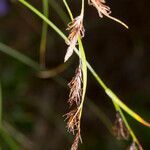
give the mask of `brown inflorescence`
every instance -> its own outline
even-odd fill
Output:
[[[68,26],[67,30],[70,30],[70,33],[68,37],[68,41],[65,42],[69,45],[69,46],[66,53],[64,60],[65,62],[70,58],[73,53],[73,49],[74,49],[77,43],[78,37],[82,38],[83,36],[84,38],[84,33],[85,31],[83,25],[83,16],[81,15],[77,17],[72,21],[72,22],[68,24]]]
[[[79,141],[79,139],[82,143],[81,134],[80,136],[80,131],[78,131],[75,138],[73,143],[71,147],[71,150],[77,150]]]
[[[121,140],[119,139],[123,139],[127,140],[129,136],[129,132],[124,123],[124,122],[121,117],[118,111],[116,114],[116,118],[114,127],[113,128],[114,134],[117,138],[117,139]]]
[[[125,23],[118,19],[110,15],[111,13],[110,7],[104,4],[106,3],[105,0],[88,0],[89,5],[90,5],[96,8],[101,19],[103,16],[109,17],[108,18],[113,20],[124,26],[124,27],[128,29],[129,28]]]
[[[142,146],[139,144],[137,144],[134,142],[133,141],[128,150],[143,150]]]
[[[80,131],[81,112],[82,111],[80,106],[81,102],[82,92],[82,72],[80,64],[79,66],[76,70],[75,75],[69,84],[68,83],[70,90],[69,98],[68,100],[70,107],[73,107],[73,109],[68,113],[64,115],[66,118],[67,122],[67,126],[68,132],[73,133],[71,134],[75,135],[75,138],[71,148],[71,150],[76,150],[78,147],[79,141],[83,142],[82,141]]]
[[[75,102],[77,106],[79,106],[81,101],[82,87],[82,72],[80,67],[79,66],[76,70],[75,75],[71,81],[68,85],[70,89],[69,99],[68,101],[70,105],[71,107]]]
[[[105,5],[105,0],[88,0],[89,5],[91,5],[96,8],[98,12],[100,17],[101,17],[102,19],[103,15],[108,16],[110,15],[111,11],[109,6]]]

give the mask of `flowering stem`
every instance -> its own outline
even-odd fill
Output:
[[[40,63],[42,67],[45,67],[45,59],[46,45],[47,34],[48,26],[46,22],[44,21],[43,20],[42,31],[41,39],[40,48]],[[49,13],[48,8],[48,0],[43,0],[43,14],[48,18]]]
[[[87,82],[87,71],[86,58],[83,46],[81,39],[81,37],[78,37],[79,51],[79,56],[80,54],[79,58],[81,59],[82,65],[83,81],[83,87],[82,98],[81,103],[78,109],[82,110],[81,111],[80,114],[80,118],[81,118],[83,106],[84,101],[85,97]],[[71,20],[73,21],[74,18],[72,13],[66,1],[67,0],[63,0],[64,3],[69,15]],[[82,17],[83,20],[84,14],[84,0],[82,0],[82,5],[81,12],[80,16]]]
[[[112,91],[108,88],[107,87],[95,71],[88,62],[86,62],[87,67],[98,82],[105,91],[107,95],[108,95],[115,105],[115,108],[121,108],[136,120],[146,126],[150,127],[150,124],[144,120],[138,115],[124,104]],[[19,0],[19,2],[20,2],[27,7],[36,14],[43,20],[54,30],[59,34],[61,38],[62,38],[66,41],[68,41],[68,40],[64,33],[54,24],[46,17],[35,8],[28,3],[24,0]],[[75,48],[74,51],[80,56],[77,48]],[[119,112],[121,112],[120,110]]]
[[[28,3],[24,0],[19,0],[19,2],[20,2],[30,9],[32,11],[48,24],[55,32],[60,35],[60,37],[66,41],[68,41],[68,39],[62,31],[53,23],[41,13],[35,8]],[[117,99],[117,100],[112,99],[112,97],[111,96],[107,94],[107,95],[125,111],[130,115],[136,120],[146,126],[149,126],[150,128],[150,123],[147,122],[142,119],[138,119],[140,118],[142,117],[135,117],[140,115],[138,115],[129,108],[118,98]],[[95,71],[87,61],[87,67],[92,74],[96,79],[101,86],[105,89],[109,89],[107,87]],[[78,56],[79,54],[78,49],[76,48],[74,48],[74,52],[75,51]],[[136,114],[136,116],[134,115],[132,114]],[[112,95],[112,90],[111,93]],[[131,111],[128,111],[129,110]]]

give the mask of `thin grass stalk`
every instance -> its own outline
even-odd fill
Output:
[[[90,99],[86,98],[87,100],[87,105],[88,103],[87,107],[95,114],[93,115],[97,115],[97,116],[106,127],[109,132],[113,135],[112,128],[113,125],[111,121],[101,109],[99,109],[97,105],[93,103]]]
[[[45,61],[46,51],[47,38],[48,24],[44,21],[43,20],[42,31],[41,39],[40,46],[40,63],[42,67],[45,67],[45,63],[46,59]],[[43,13],[48,19],[49,13],[49,9],[48,0],[43,0]]]
[[[29,139],[23,134],[17,130],[9,123],[4,120],[3,121],[3,129],[8,133],[9,133],[10,136],[14,139],[22,146],[23,146],[23,149],[31,149],[32,148],[37,149],[36,145],[32,143],[33,142]]]
[[[17,51],[10,47],[2,43],[0,43],[0,51],[18,60],[26,65],[31,67],[37,71],[39,71],[39,64],[33,61],[33,60]],[[42,66],[41,68],[40,66],[40,70],[43,70]]]
[[[10,136],[8,132],[7,133],[3,127],[1,127],[0,130],[0,135],[7,144],[10,150],[20,150],[18,143],[17,144],[15,140],[14,142],[14,139]]]
[[[86,89],[87,85],[87,67],[86,62],[87,62],[85,53],[82,42],[80,37],[79,36],[78,41],[80,54],[82,63],[82,67],[83,79],[83,90],[82,94],[81,107],[81,113],[82,115],[83,106],[85,98]],[[82,2],[81,15],[84,16],[84,0],[82,0]]]
[[[69,18],[68,18],[66,13],[63,9],[58,3],[58,1],[54,0],[49,0],[49,4],[55,11],[56,9],[56,12],[61,19],[64,24],[66,24],[66,22],[69,22]]]

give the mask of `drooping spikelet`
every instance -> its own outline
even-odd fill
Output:
[[[100,17],[103,18],[101,17],[105,16],[119,23],[124,26],[124,27],[128,29],[129,27],[124,23],[118,19],[110,15],[111,13],[110,7],[104,4],[106,3],[105,0],[88,0],[89,5],[90,5],[96,8]]]
[[[94,6],[97,10],[99,14],[99,15],[102,19],[103,15],[108,16],[112,13],[111,12],[110,7],[109,8],[106,4],[105,6],[105,0],[88,0],[89,5],[90,5]]]
[[[71,150],[77,150],[79,142],[80,141],[82,142],[80,131],[80,127],[81,117],[82,108],[80,107],[82,94],[82,72],[80,64],[79,66],[76,70],[75,75],[69,84],[70,92],[68,101],[71,108],[72,107],[74,108],[68,113],[64,115],[66,118],[67,122],[67,126],[68,132],[73,133],[71,134],[75,135],[75,138],[71,148]]]
[[[81,101],[82,87],[82,72],[80,67],[79,66],[76,70],[75,75],[69,84],[68,83],[70,90],[70,92],[68,101],[70,105],[71,107],[75,102],[77,106],[79,106]]]
[[[77,43],[78,37],[82,38],[83,36],[84,38],[84,33],[85,31],[83,25],[83,16],[81,15],[77,17],[72,21],[72,22],[68,24],[68,26],[67,30],[70,30],[70,35],[69,33],[68,40],[70,40],[66,42],[69,46],[66,53],[64,60],[65,63],[69,58],[70,58],[73,53],[73,49],[74,49]]]
[[[129,136],[129,132],[124,123],[124,122],[121,117],[118,111],[116,114],[116,118],[114,127],[113,128],[114,134],[117,138],[117,139],[121,140],[119,139],[123,139],[127,140]]]
[[[134,142],[132,142],[132,143],[128,149],[129,150],[143,150],[142,146],[141,145]]]

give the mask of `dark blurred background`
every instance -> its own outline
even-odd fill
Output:
[[[117,23],[105,17],[100,19],[97,12],[93,7],[89,7],[86,2],[85,26],[86,35],[83,41],[88,60],[97,72],[106,83],[127,105],[144,118],[149,121],[150,95],[150,29],[150,8],[149,10],[150,1],[146,0],[107,0],[107,4],[111,7],[112,15],[129,25],[129,30],[127,30]],[[69,91],[67,87],[66,81],[69,82],[74,74],[74,71],[77,65],[77,57],[73,56],[67,69],[56,76],[52,78],[42,79],[37,76],[37,71],[25,65],[19,61],[5,54],[0,51],[0,78],[2,86],[3,103],[2,108],[3,112],[2,116],[6,132],[0,134],[0,146],[5,150],[19,147],[19,149],[40,150],[66,150],[70,148],[73,138],[71,134],[67,133],[63,116],[68,110],[67,100]],[[80,143],[79,150],[121,150],[126,149],[131,143],[131,141],[118,141],[110,132],[110,120],[113,124],[115,120],[115,110],[110,99],[107,97],[102,89],[88,71],[88,77],[87,98],[83,112],[82,123],[82,132],[83,144]],[[0,0],[0,42],[5,44],[28,56],[37,62],[39,61],[39,49],[40,45],[42,21],[34,14],[17,1]],[[68,45],[49,27],[47,41],[46,62],[47,68],[54,68],[63,63],[63,59]],[[138,123],[130,117],[126,115],[130,124],[142,145],[145,150],[150,149],[150,133],[148,128]],[[61,19],[51,3],[49,4],[49,18],[63,30],[67,34],[66,28],[67,26]],[[75,16],[79,15],[80,9],[80,2],[71,0],[69,3]],[[32,0],[29,2],[42,12],[42,1]],[[67,12],[61,0],[55,1]],[[4,133],[8,138],[4,138]]]

